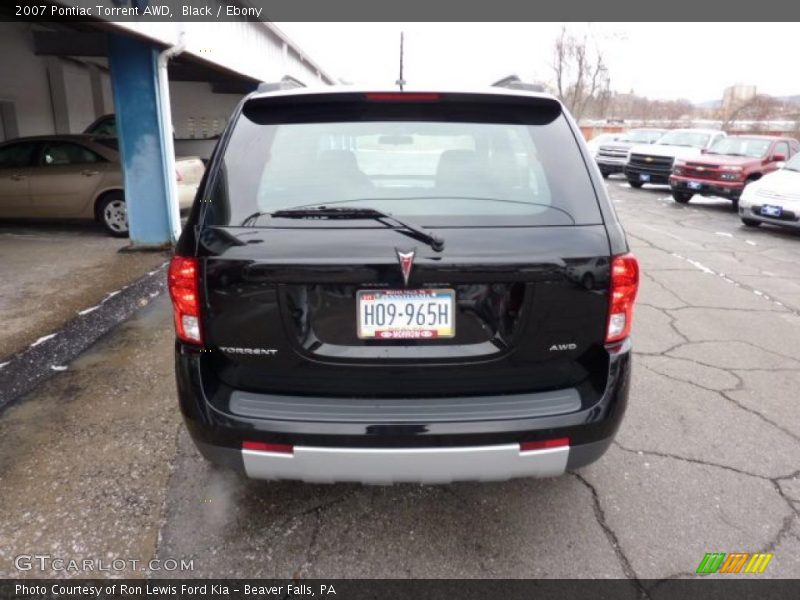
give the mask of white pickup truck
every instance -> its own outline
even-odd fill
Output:
[[[639,188],[646,183],[668,185],[675,159],[683,159],[696,157],[726,135],[723,131],[710,129],[674,129],[666,133],[656,142],[652,144],[634,146],[629,151],[626,164],[624,168],[624,173],[630,185],[635,188]]]

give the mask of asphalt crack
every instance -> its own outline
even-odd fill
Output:
[[[624,452],[644,456],[651,456],[729,471],[741,476],[750,477],[771,483],[774,490],[785,502],[790,511],[783,519],[777,532],[757,551],[762,553],[773,552],[783,539],[787,537],[798,537],[792,531],[793,524],[800,519],[800,509],[781,487],[780,482],[785,480],[797,478],[800,474],[800,470],[788,474],[775,477],[769,477],[740,469],[728,465],[657,451],[628,448],[615,440],[612,444]],[[658,579],[658,582],[649,588],[651,591],[662,582],[679,577],[697,575],[694,573],[679,572]],[[741,529],[722,516],[722,520],[731,527],[735,529]]]
[[[712,467],[726,470],[737,474],[756,478],[767,481],[772,481],[773,479],[767,476],[733,467],[729,465],[668,453],[655,450],[635,449],[624,446],[615,439],[612,443],[622,451],[625,452],[638,455],[655,456],[660,458],[676,460],[702,466]]]
[[[663,373],[643,363],[642,367],[656,374],[671,380],[689,385],[720,396],[738,408],[755,416],[764,422],[800,443],[800,436],[771,419],[758,411],[743,404],[729,395],[730,391],[740,391],[744,389],[742,379],[730,369],[723,368],[718,366],[714,367],[732,376],[739,382],[735,388],[720,390],[708,387],[694,381],[690,381],[676,376]],[[695,364],[700,364],[704,366],[711,367],[712,366],[694,360]],[[678,358],[667,355],[665,356],[669,358]]]
[[[277,532],[282,530],[288,525],[296,520],[300,520],[309,515],[315,515],[315,523],[309,538],[309,542],[304,553],[304,559],[300,566],[296,568],[293,574],[293,579],[299,579],[303,571],[306,567],[312,565],[309,561],[316,557],[318,539],[320,530],[322,525],[322,519],[323,513],[335,506],[344,502],[357,493],[358,489],[354,488],[345,492],[336,498],[322,502],[296,513],[291,514],[272,526],[271,528]]]
[[[774,305],[777,301],[770,295],[765,294],[756,288],[733,278],[728,274],[707,267],[703,267],[708,273],[731,283],[737,287],[757,295],[766,301],[772,302]],[[685,262],[691,264],[700,270],[698,266],[698,262],[677,253],[667,248],[651,242],[649,242],[651,248],[658,250]],[[789,305],[785,302],[781,301],[779,305],[787,310],[785,311],[800,317],[800,308]],[[722,251],[725,252],[730,252],[733,259],[745,266],[749,266],[742,262],[737,257],[733,255],[733,251]],[[629,237],[642,241],[643,238],[640,238],[634,234],[628,232]],[[704,247],[703,243],[697,242],[697,245]],[[718,249],[713,251],[720,252]]]
[[[581,475],[574,471],[568,472],[588,489],[592,495],[594,516],[597,522],[609,542],[626,577],[633,582],[639,593],[639,597],[649,599],[650,596],[647,590],[637,575],[630,561],[622,548],[618,537],[608,522],[601,504],[599,494],[596,488],[586,479]]]

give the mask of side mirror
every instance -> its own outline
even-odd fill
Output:
[[[780,154],[777,154],[773,155],[772,160],[774,162],[783,162],[787,159],[784,155]]]
[[[708,150],[707,148],[702,148],[701,150],[701,154],[706,154]]]

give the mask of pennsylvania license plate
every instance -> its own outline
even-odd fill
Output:
[[[770,205],[763,205],[761,208],[761,213],[763,216],[776,217],[781,217],[782,213],[782,207],[778,206]]]
[[[650,180],[650,176],[649,174],[641,173],[639,175],[639,180],[642,182],[649,182]]]
[[[455,292],[451,289],[418,289],[414,290],[358,290],[357,295],[357,334],[360,339],[429,339],[452,338],[455,334]]]

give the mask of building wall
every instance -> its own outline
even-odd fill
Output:
[[[14,128],[19,136],[45,135],[56,133],[80,133],[97,117],[114,111],[109,70],[104,66],[76,58],[43,57],[34,55],[32,24],[0,23],[0,109],[3,115],[15,114],[16,127],[5,128],[0,119],[0,142],[14,136]],[[153,38],[167,39],[169,35],[183,30],[188,52],[248,74],[266,81],[276,81],[288,73],[310,84],[320,80],[319,70],[299,49],[263,23],[182,23],[127,24],[132,30],[147,27]],[[241,96],[237,94],[213,94],[210,84],[199,82],[170,82],[170,90],[174,131],[177,138],[198,138],[209,137],[220,134]]]
[[[100,115],[95,114],[91,82],[91,75],[89,67],[85,64],[69,61],[61,60],[66,91],[67,106],[70,133],[80,133]],[[108,78],[105,73],[100,76]]]
[[[57,124],[59,120],[64,133],[79,133],[99,115],[113,111],[109,72],[101,66],[95,71],[103,91],[101,102],[96,108],[92,90],[91,71],[88,64],[77,60],[35,56],[31,24],[0,23],[0,79],[0,102],[12,102],[16,115],[18,136],[27,136],[52,134],[58,130]],[[0,131],[0,140],[9,137],[6,131]],[[56,114],[62,115],[58,120]]]
[[[30,32],[30,25],[6,22],[0,22],[0,54],[3,58],[0,62],[0,101],[7,101],[14,104],[17,120],[18,131],[20,136],[52,133],[54,126],[53,112],[45,59],[33,55],[33,41]]]
[[[170,96],[174,133],[177,138],[205,138],[220,134],[234,109],[243,96],[236,94],[216,94],[212,93],[210,84],[201,82],[170,82]]]
[[[288,74],[307,83],[332,83],[333,79],[272,23],[247,21],[192,22],[165,22],[123,21],[114,24],[117,28],[144,36],[165,45],[173,45],[182,41],[185,53],[193,55],[260,81],[276,81]],[[213,12],[215,6],[223,3],[219,0],[208,0]],[[111,4],[111,0],[98,0],[98,4]]]

